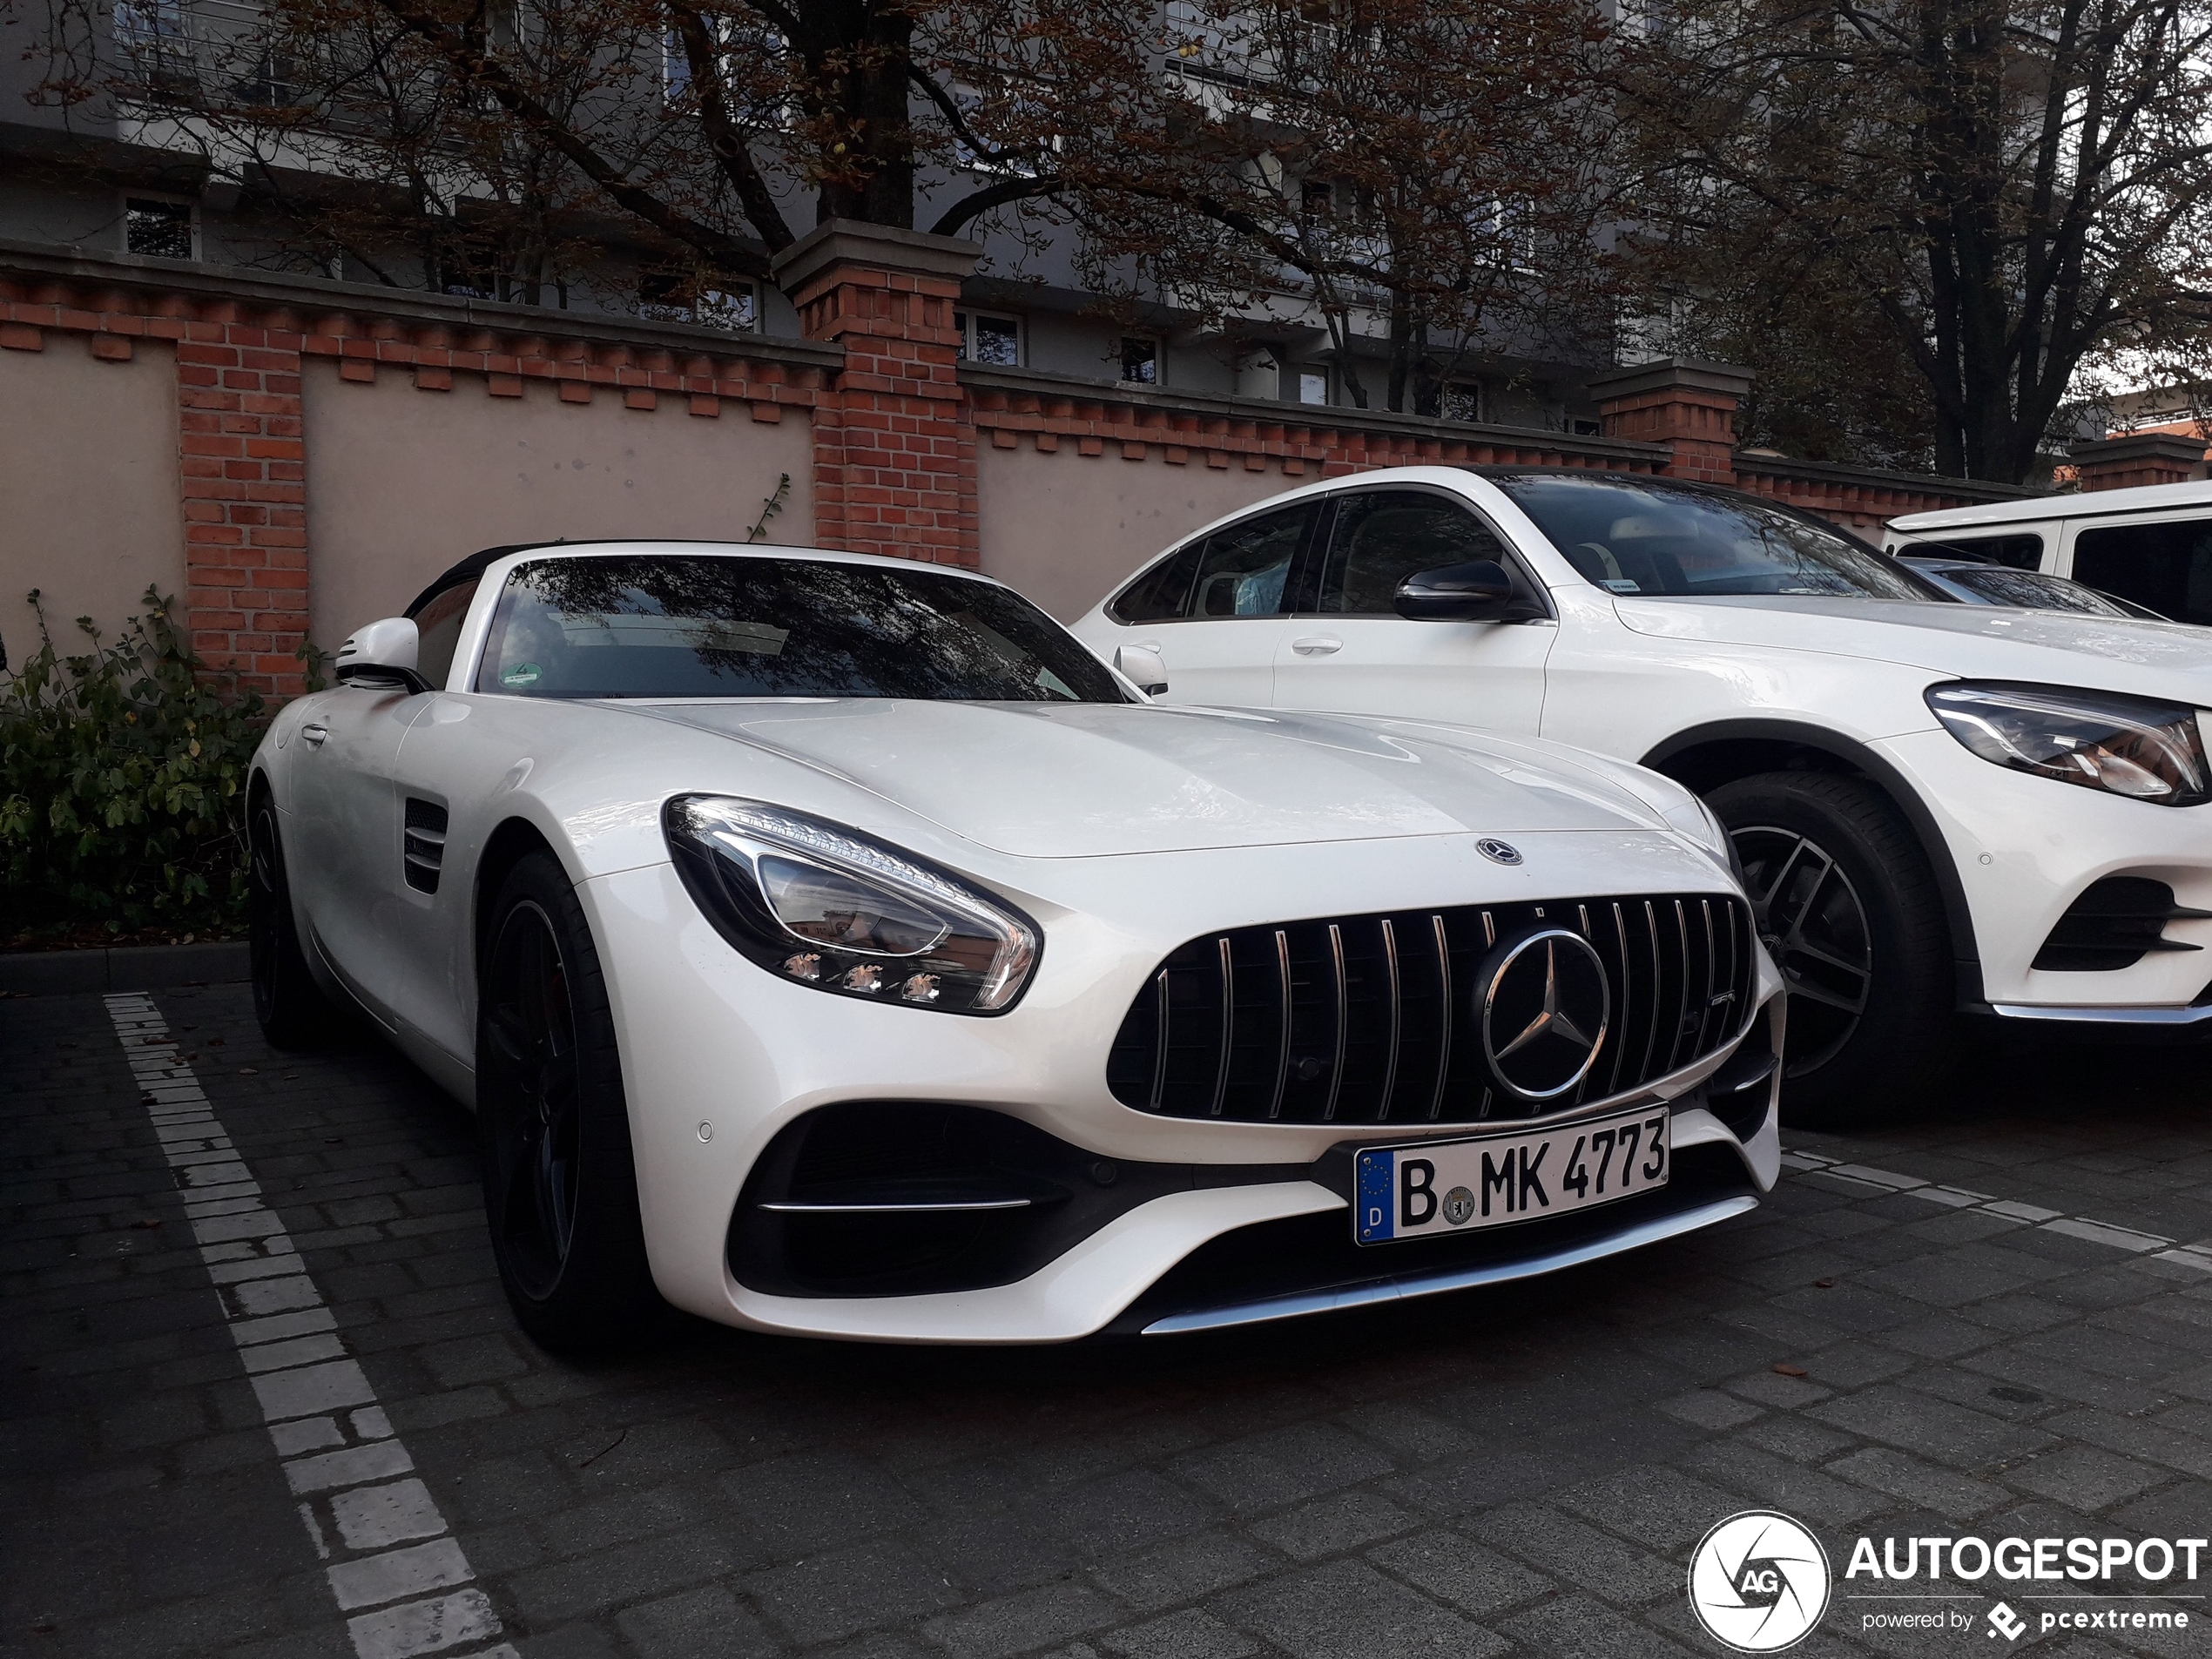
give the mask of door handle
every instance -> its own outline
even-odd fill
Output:
[[[314,723],[301,726],[300,734],[304,741],[319,747],[325,742],[328,735],[327,728],[321,724]]]
[[[1291,641],[1291,649],[1299,655],[1314,656],[1332,653],[1341,649],[1342,640],[1332,637],[1313,636]]]

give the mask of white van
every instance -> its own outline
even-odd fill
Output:
[[[1979,557],[2008,566],[2070,577],[2081,584],[2149,609],[2169,620],[2212,626],[2212,482],[2193,482],[2046,497],[1910,515],[1890,522],[1883,545],[1892,554]]]

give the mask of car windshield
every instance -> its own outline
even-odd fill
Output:
[[[939,572],[776,556],[610,555],[550,558],[517,566],[501,597],[476,681],[478,691],[554,698],[651,698],[841,697],[931,700],[1126,702],[1112,675],[1076,639],[1028,601],[997,585]]]
[[[1681,597],[1784,595],[1941,601],[1946,596],[1925,579],[1868,546],[1817,521],[1757,502],[1657,482],[1548,475],[1501,476],[1496,482],[1584,577],[1615,595]]]
[[[2062,578],[1993,565],[1952,565],[1940,570],[1943,578],[1985,603],[1995,605],[2067,611],[2107,617],[2123,617],[2128,613],[2094,591]]]

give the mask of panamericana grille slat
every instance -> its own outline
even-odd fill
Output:
[[[1622,1094],[1715,1052],[1740,1032],[1751,1009],[1754,934],[1746,907],[1728,895],[1668,894],[1325,918],[1237,929],[1191,941],[1170,955],[1131,1005],[1109,1058],[1109,1086],[1125,1104],[1167,1116],[1354,1124],[1509,1120]],[[1497,1084],[1484,1055],[1480,1022],[1481,968],[1497,944],[1545,925],[1566,928],[1588,940],[1602,966],[1611,993],[1611,1019],[1586,1078],[1571,1096],[1536,1104]]]

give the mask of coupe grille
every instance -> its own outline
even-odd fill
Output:
[[[1716,1052],[1739,1034],[1750,1013],[1755,956],[1750,914],[1739,899],[1693,894],[1561,900],[1338,917],[1242,928],[1193,940],[1170,954],[1132,1004],[1109,1054],[1107,1080],[1115,1096],[1130,1108],[1174,1117],[1251,1122],[1373,1123],[1452,1123],[1527,1117],[1626,1092]],[[1504,1085],[1486,1054],[1480,987],[1514,941],[1547,928],[1567,928],[1588,941],[1603,967],[1610,1011],[1588,1071],[1570,1093],[1536,1102]]]

